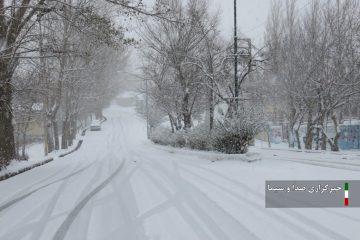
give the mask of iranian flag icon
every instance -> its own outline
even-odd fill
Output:
[[[344,204],[345,206],[349,206],[349,183],[345,183],[344,190],[344,196],[345,194],[344,198],[345,196],[344,200]]]

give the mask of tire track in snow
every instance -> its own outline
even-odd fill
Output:
[[[336,239],[340,240],[349,239],[344,236],[324,226],[313,220],[308,217],[302,215],[291,209],[283,209],[283,213],[296,220],[301,222],[305,225],[315,230],[321,234],[326,236],[330,239]],[[248,193],[250,193],[256,197],[263,202],[264,196],[255,191],[241,182],[230,178],[219,173],[213,170],[199,166],[191,162],[192,158],[189,156],[182,156],[182,160],[186,159],[186,162],[182,161],[182,163],[191,166],[195,167],[214,174],[219,176],[233,183],[243,189]],[[176,155],[169,157],[173,161],[177,161],[180,160],[176,158]],[[140,151],[147,155],[146,150],[143,149]],[[155,161],[159,161],[159,159],[152,158]]]
[[[293,223],[289,222],[287,218],[285,218],[279,214],[272,210],[266,211],[263,210],[264,206],[248,199],[242,196],[234,191],[232,191],[222,186],[214,181],[212,181],[196,173],[194,173],[187,169],[183,167],[179,167],[189,173],[197,177],[208,184],[212,186],[214,186],[221,190],[245,204],[249,207],[263,215],[267,215],[270,219],[276,217],[276,220],[280,222],[289,229],[295,233],[299,233],[299,230],[301,230],[302,237],[306,237],[304,238],[311,240],[316,239],[319,237],[309,232],[303,227]],[[198,190],[200,190],[199,187]]]
[[[302,215],[291,209],[282,209],[282,212],[294,219],[301,222],[305,225],[328,237],[330,239],[336,239],[341,240],[348,239],[348,238],[328,228],[309,218]],[[213,170],[205,168],[202,167],[194,164],[189,164],[190,166],[199,168],[203,170],[214,174],[221,177],[243,189],[248,193],[252,194],[254,196],[263,202],[264,196],[239,181],[232,179],[217,172]]]
[[[114,153],[114,152],[118,153],[122,148],[121,144],[117,144],[123,142],[123,139],[118,137],[121,135],[117,129],[115,122],[110,120],[107,124],[111,124],[111,130],[105,140],[106,144],[105,143],[106,148],[104,150],[110,151],[104,156],[106,157],[102,157],[103,161],[102,167],[106,163],[109,173],[111,173],[113,169],[117,166],[120,161],[116,161],[113,159],[119,159]],[[92,215],[92,211],[95,206],[104,204],[103,200],[104,201],[108,200],[108,197],[100,199],[102,202],[93,198],[86,204],[86,211],[82,211],[78,216],[76,220],[76,229],[72,228],[68,230],[67,234],[70,234],[72,238],[77,239],[82,239],[86,238],[89,228]],[[83,193],[89,193],[91,186],[95,186],[96,179],[101,178],[98,176],[93,178],[93,180],[89,182],[89,184],[83,189]],[[83,200],[87,195],[82,194],[78,201]],[[103,130],[108,131],[104,125]],[[111,181],[112,184],[115,181]]]
[[[74,172],[66,176],[51,182],[45,185],[40,187],[18,197],[16,196],[21,194],[15,194],[16,199],[13,199],[1,206],[0,212],[8,208],[22,200],[23,200],[41,190],[52,185],[64,180],[68,180],[73,177],[78,175],[88,169],[97,162],[99,162],[99,158],[97,156],[96,160],[91,163],[80,169],[79,170],[79,165],[81,168],[84,164],[81,162],[76,164],[75,166],[70,164],[65,165],[64,167],[55,173],[49,175],[34,183],[26,189],[31,190],[31,187],[43,182],[54,177],[59,174],[70,169]],[[0,236],[1,240],[4,236],[7,239],[19,239],[27,233],[31,232],[38,227],[41,222],[37,220],[33,222],[34,218],[34,213],[37,213],[43,210],[43,206],[39,205],[40,206],[30,211],[33,212],[29,214],[22,223],[18,223],[18,226],[11,232],[9,232],[1,237]],[[65,215],[66,216],[68,212],[64,212],[53,216],[49,216],[45,222],[49,222]],[[15,233],[18,238],[11,238]],[[45,204],[49,203],[46,200]],[[41,214],[41,219],[43,217]],[[61,196],[61,194],[58,195]]]
[[[50,201],[48,201],[48,205],[45,210],[45,211],[41,216],[40,221],[39,219],[38,223],[33,231],[32,235],[30,239],[31,240],[36,240],[40,239],[46,227],[46,225],[50,220],[53,211],[61,194],[64,190],[65,189],[67,184],[68,184],[69,179],[66,179],[60,186],[57,190],[55,194],[50,198]]]
[[[62,173],[66,170],[72,166],[67,165],[67,166],[59,171],[56,171],[55,173],[47,175],[47,176],[34,183],[30,185],[25,189],[22,189],[22,190],[17,193],[15,193],[12,197],[13,198],[17,196],[15,195],[19,195],[18,193],[19,193],[31,190],[33,187],[47,181],[48,180],[53,178],[58,175]],[[75,169],[81,164],[79,164],[73,169]],[[46,166],[49,166],[50,162],[49,164]]]
[[[192,163],[191,158],[188,156],[182,156],[183,159],[188,161],[182,163],[192,167],[199,168],[207,172],[211,173],[228,181],[240,187],[244,187],[246,185],[241,185],[242,183],[221,174],[216,171],[206,168],[200,166],[196,164]],[[336,212],[336,211],[329,209],[320,209],[321,211],[328,212],[341,217],[346,218],[353,221],[360,222],[360,219],[355,217],[349,216],[345,214]],[[154,148],[163,151],[167,151],[164,149],[160,148],[157,146]],[[258,195],[258,197],[264,198],[264,196],[262,195]],[[253,194],[257,194],[259,193],[253,192]],[[341,167],[341,170],[348,170],[346,169],[342,169]],[[294,161],[288,161],[291,162],[296,162]],[[248,192],[249,190],[247,189],[246,191]],[[272,159],[275,160],[276,162],[276,159]]]
[[[111,182],[111,186],[114,192],[113,194],[108,195],[101,198],[94,199],[93,206],[103,205],[105,201],[114,200],[114,197],[117,198],[122,212],[123,213],[119,215],[125,220],[125,222],[129,220],[134,221],[134,224],[138,224],[139,222],[137,218],[138,212],[135,196],[129,181],[133,174],[138,171],[143,161],[138,161],[136,165],[128,165],[132,162],[127,159],[124,166],[123,170],[124,174],[119,175]],[[120,237],[124,232],[118,229],[111,232],[106,236],[102,236],[102,239],[116,239]],[[124,226],[126,231],[137,228],[138,230],[140,227],[140,232],[135,239],[143,239],[147,239],[143,233],[145,232],[140,225],[136,225],[136,227],[128,226]],[[129,203],[135,203],[130,206],[130,212],[129,209]],[[123,238],[126,239],[133,239],[135,238]],[[129,221],[130,225],[133,223]],[[129,170],[129,172],[125,171]]]
[[[231,226],[231,229],[236,231],[236,239],[240,236],[244,237],[246,239],[260,239],[260,238],[256,236],[253,232],[244,225],[230,214],[223,209],[223,208],[201,191],[194,186],[194,185],[187,181],[181,176],[177,163],[173,160],[173,165],[175,170],[176,178],[178,183],[185,183],[188,188],[191,192],[191,193],[197,195],[196,199],[198,199],[200,203],[204,202],[208,202],[207,204],[212,207],[213,211],[215,210],[217,213],[217,217],[221,216],[222,214],[222,221],[226,222],[225,226]],[[194,206],[190,206],[195,210]]]
[[[139,212],[136,202],[135,195],[131,186],[130,179],[133,174],[140,168],[141,162],[140,162],[127,174],[122,175],[112,181],[111,182],[111,186],[114,192],[115,197],[118,203],[120,210],[120,215],[123,221],[126,225],[123,226],[123,229],[119,229],[113,233],[110,233],[106,239],[111,239],[118,238],[124,239],[139,240],[146,239],[145,232],[142,226],[137,219]],[[118,233],[114,235],[117,231]]]
[[[255,235],[240,222],[231,215],[225,211],[216,203],[210,199],[204,194],[200,192],[195,188],[188,182],[183,179],[178,172],[175,166],[174,171],[175,175],[173,177],[159,162],[155,167],[153,164],[155,161],[160,162],[154,158],[153,159],[152,164],[148,164],[155,170],[167,177],[168,181],[173,183],[174,186],[178,187],[181,191],[181,196],[187,196],[183,198],[188,204],[188,205],[196,214],[216,237],[216,239],[223,239],[221,240],[231,239],[231,236],[244,236],[245,239],[260,239]],[[224,231],[219,227],[219,222],[216,222],[215,218],[210,216],[209,213],[217,215],[216,219],[221,219],[223,226],[229,228],[233,231],[236,231],[237,233],[230,236]],[[203,209],[203,204],[206,204],[213,210],[210,212]],[[196,195],[196,198],[193,197]],[[199,200],[201,204],[198,202]]]
[[[139,218],[145,219],[155,214],[157,214],[168,209],[172,207],[177,207],[178,212],[188,225],[198,237],[198,239],[215,239],[208,234],[210,233],[214,234],[212,236],[222,237],[220,239],[229,239],[225,237],[225,232],[222,231],[220,227],[213,228],[214,224],[211,228],[205,229],[201,226],[204,226],[204,218],[210,218],[210,216],[202,217],[197,216],[197,218],[194,216],[195,212],[191,212],[189,204],[192,204],[185,200],[184,200],[181,194],[177,192],[173,197],[170,192],[167,192],[168,200],[145,213]],[[147,174],[150,179],[159,187],[161,186],[160,183],[155,183],[156,179],[149,174]],[[163,191],[167,191],[162,185],[163,190],[162,189],[163,193],[167,193]],[[209,227],[208,220],[206,226]],[[199,207],[197,204],[195,207]]]
[[[213,238],[208,235],[205,230],[198,226],[202,226],[201,222],[192,216],[192,214],[185,207],[183,202],[182,204],[182,200],[181,194],[177,193],[176,192],[174,196],[167,188],[162,185],[164,184],[157,182],[159,181],[144,169],[140,169],[148,178],[158,189],[161,192],[168,198],[168,200],[160,204],[154,208],[144,213],[138,217],[141,222],[155,214],[159,214],[161,211],[169,209],[171,207],[176,207],[179,213],[193,231],[198,237],[200,239],[205,239],[209,240]]]
[[[141,167],[140,170],[157,188],[162,194],[168,198],[168,200],[160,204],[139,216],[137,218],[140,223],[153,215],[158,213],[171,207],[176,207],[178,212],[188,225],[199,238],[200,239],[205,239],[209,240],[213,238],[208,235],[205,230],[197,226],[202,226],[201,222],[199,222],[199,217],[198,219],[194,218],[193,214],[183,205],[187,202],[183,199],[182,195],[178,192],[174,195],[161,183],[152,175],[145,169]],[[209,228],[212,233],[218,238],[215,239],[220,239],[224,240],[228,239],[223,231],[215,224],[210,228]],[[143,165],[144,161],[143,157],[137,156],[136,159],[140,162],[141,166]],[[156,169],[157,171],[167,179],[168,177]],[[203,216],[207,214],[204,212]],[[139,155],[135,153],[134,155]],[[168,182],[173,182],[172,180]],[[185,202],[181,202],[181,200]]]
[[[23,221],[18,223],[19,227],[15,228],[12,232],[7,233],[5,236],[8,236],[8,239],[19,239],[17,238],[12,238],[9,236],[16,235],[24,235],[29,232],[33,231],[34,233],[34,230],[40,232],[45,228],[47,223],[48,223],[54,219],[55,218],[46,212],[42,215],[41,215],[40,219],[34,222],[32,221],[38,214],[40,212],[44,209],[43,205],[39,205],[38,209],[33,209],[31,214],[30,212]],[[71,178],[67,178],[62,180],[63,182],[58,189],[55,194],[58,197],[51,197],[49,198],[53,200],[46,200],[45,203],[46,203],[53,208],[55,205],[58,199],[64,191],[67,181]],[[99,170],[98,168],[97,172],[91,181],[89,182],[92,183],[95,181],[99,174]],[[91,187],[90,183],[84,189],[87,189]],[[94,161],[91,165],[95,164],[98,160]],[[82,194],[83,195],[85,195],[85,190],[84,190]],[[78,174],[73,175],[78,177]],[[38,238],[31,238],[34,239],[40,239]],[[84,169],[85,170],[88,168]],[[58,191],[61,190],[60,192]]]
[[[93,197],[86,206],[87,211],[82,211],[77,218],[76,229],[72,228],[76,232],[71,231],[71,237],[74,239],[82,239],[86,238],[89,228],[93,210],[95,206],[104,204],[104,202],[100,202],[99,201],[97,205],[95,201],[96,201]],[[78,197],[78,202],[84,198],[91,188],[91,187],[95,185],[96,181],[96,180],[100,179],[101,175],[101,170],[98,170],[98,171],[92,178],[82,191],[82,192],[79,198]],[[111,152],[103,158],[103,164],[100,165],[100,168],[104,168],[106,159],[113,159],[113,153]],[[108,168],[108,172],[111,173],[113,168],[114,167],[112,162],[108,161],[107,168]],[[111,142],[109,137],[109,139],[107,143]]]
[[[0,207],[0,213],[6,209],[10,207],[20,201],[45,188],[62,181],[77,175],[84,171],[88,169],[98,161],[95,161],[90,164],[64,177],[37,188],[29,192],[6,203],[1,206]]]
[[[43,212],[44,210],[44,206],[47,202],[39,204],[37,206],[30,209],[22,215],[19,216],[19,222],[17,222],[11,226],[7,226],[6,231],[0,235],[0,239],[2,240],[6,240],[23,239],[25,235],[26,236],[29,235],[29,240],[30,238],[32,233],[38,228],[38,224],[42,223],[41,222],[41,215],[37,218],[39,213]],[[61,213],[59,214],[55,214],[57,215],[50,217],[49,221],[55,220],[65,214]]]
[[[145,231],[142,226],[139,225],[137,220],[138,208],[137,208],[135,195],[131,186],[130,180],[134,173],[138,171],[142,165],[144,161],[136,161],[133,155],[128,151],[134,146],[129,146],[129,142],[126,141],[124,124],[121,118],[118,118],[115,124],[115,120],[110,122],[113,129],[119,129],[118,132],[113,132],[112,140],[107,143],[112,146],[112,153],[116,159],[119,152],[114,153],[114,149],[121,151],[126,158],[125,174],[120,176],[112,181],[111,182],[111,186],[114,191],[115,196],[119,204],[120,210],[122,212],[122,216],[125,223],[129,224],[129,226],[124,226],[126,229],[120,233],[126,235],[126,239],[145,239]],[[131,169],[129,173],[126,173],[126,170],[131,162],[136,162],[135,167]],[[114,239],[113,236],[118,232],[114,231],[108,235],[107,238]],[[129,203],[134,203],[130,206],[128,206]],[[116,235],[117,239],[120,235]],[[124,136],[120,139],[119,136]],[[127,194],[124,193],[125,190]]]
[[[83,212],[86,215],[79,215],[80,225],[76,230],[74,238],[79,239],[84,238],[83,234],[86,234],[91,215],[92,208],[91,207],[91,200],[88,206],[90,205],[90,207],[89,211]],[[98,179],[100,179],[102,171],[105,165],[101,164],[100,165],[96,171],[91,178],[84,187],[81,192],[78,198],[75,202],[75,206],[76,205],[87,195],[91,188],[96,183]]]
[[[50,174],[48,175],[34,183],[26,187],[26,188],[21,190],[14,194],[13,195],[11,198],[17,197],[15,196],[20,194],[17,193],[21,192],[19,193],[23,192],[28,191],[34,186],[44,182],[47,180],[52,178],[58,175],[66,170],[72,166],[68,165],[67,165],[59,171],[54,172],[56,173]],[[80,165],[82,164],[80,163],[79,163],[73,168],[75,169]],[[47,165],[48,167],[51,163]],[[1,211],[1,206],[0,208],[0,213]],[[57,158],[59,157],[55,157],[53,158]],[[52,163],[54,163],[53,161]],[[40,169],[39,167],[38,169]]]
[[[80,212],[85,206],[93,196],[94,196],[112,181],[115,176],[120,172],[124,165],[125,160],[123,160],[119,167],[105,180],[97,187],[93,190],[81,201],[76,205],[63,222],[56,232],[53,238],[53,240],[63,240],[65,237],[71,225]]]
[[[47,181],[48,180],[53,178],[58,175],[62,173],[69,168],[71,168],[71,166],[67,165],[67,166],[60,170],[61,171],[57,171],[54,173],[50,174],[39,180],[24,188],[18,191],[1,203],[3,203],[4,204],[18,197],[23,195],[23,192],[27,192],[32,191],[30,190],[34,188],[33,187]],[[71,169],[75,169],[82,164],[77,164],[76,167],[75,167]],[[50,163],[46,166],[48,166],[52,163]],[[38,169],[40,169],[39,167]],[[1,204],[0,206],[1,208]],[[1,213],[1,209],[0,211]]]

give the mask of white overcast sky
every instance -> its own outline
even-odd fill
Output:
[[[264,33],[266,26],[266,22],[270,7],[271,0],[237,0],[237,11],[238,27],[242,33],[249,37],[253,39],[255,44],[259,45],[263,44]],[[232,36],[233,32],[233,25],[234,19],[233,15],[234,7],[234,0],[208,0],[211,4],[211,9],[221,9],[221,19],[222,33],[226,36]]]
[[[252,39],[254,44],[259,47],[263,46],[264,33],[266,26],[266,22],[269,11],[271,0],[237,0],[238,12],[238,27],[243,34]],[[229,38],[233,36],[233,22],[234,24],[233,12],[234,0],[208,0],[210,5],[210,9],[214,11],[220,10],[221,32],[224,36],[224,37]],[[136,54],[132,56],[131,72],[137,72],[140,64],[140,61],[133,59],[138,59],[138,55]],[[143,0],[147,7],[151,7],[155,0]],[[185,2],[187,0],[180,0]],[[306,0],[299,0],[302,1]]]
[[[258,45],[258,47],[262,47],[264,38],[264,34],[266,27],[266,23],[268,16],[272,0],[237,0],[238,27],[243,34],[247,37],[253,39],[255,45]],[[234,0],[208,0],[212,10],[221,10],[221,16],[220,18],[221,22],[222,34],[227,37],[231,37],[233,33],[233,24],[234,20],[233,16],[234,8]],[[309,0],[298,0],[298,7],[301,9],[303,6],[308,4]],[[151,7],[154,0],[142,0],[148,7]],[[188,0],[180,0],[185,2]]]
[[[263,40],[263,35],[265,30],[266,22],[270,6],[271,0],[237,0],[238,12],[238,26],[241,32],[250,38],[254,39],[255,44],[262,44]],[[210,5],[211,5],[210,9],[215,10],[213,11],[220,10],[221,12],[221,29],[224,36],[228,37],[232,36],[233,32],[233,12],[234,0],[208,0]],[[147,7],[151,7],[155,0],[143,0]],[[185,2],[188,0],[180,0]]]
[[[271,0],[237,0],[237,11],[238,27],[241,33],[248,37],[252,39],[254,44],[259,48],[263,47],[264,41],[264,33],[266,29],[266,24],[271,4]],[[220,10],[221,31],[224,37],[228,38],[232,37],[233,33],[233,24],[234,20],[233,15],[234,7],[234,0],[208,0],[210,5],[210,9],[214,11]],[[309,2],[309,0],[298,0],[298,8],[303,9]],[[143,0],[147,7],[151,7],[154,0]],[[185,2],[188,0],[180,0]]]

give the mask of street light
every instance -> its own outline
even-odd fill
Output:
[[[148,96],[148,81],[149,80],[145,79],[146,89],[146,114],[147,130],[147,138],[150,139],[151,135],[150,137],[150,132],[151,128],[150,130],[149,115],[149,111]]]
[[[234,55],[235,59],[234,64],[234,76],[235,86],[235,90],[236,106],[238,106],[239,89],[238,74],[238,46],[237,28],[237,2],[238,1],[234,0]]]

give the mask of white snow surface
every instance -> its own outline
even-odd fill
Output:
[[[9,165],[4,169],[0,170],[0,176],[7,175],[5,174],[11,173],[15,173],[20,171],[26,168],[45,161],[51,158],[58,158],[59,155],[66,153],[76,148],[79,139],[83,137],[79,135],[74,142],[74,144],[67,149],[63,149],[54,151],[46,156],[45,157],[44,151],[44,147],[43,143],[38,143],[27,146],[26,153],[28,155],[29,159],[25,161],[21,161],[15,160],[11,161]]]
[[[271,150],[258,147],[252,148],[251,153],[262,155],[262,160],[253,162],[241,161],[216,154],[169,148],[155,145],[146,140],[146,126],[133,108],[126,108],[114,104],[104,112],[109,121],[102,124],[102,132],[88,132],[81,149],[73,154],[9,179],[0,183],[0,240],[29,239],[33,240],[68,239],[80,240],[84,239],[95,240],[117,239],[132,240],[140,239],[159,240],[194,240],[263,239],[267,240],[296,239],[359,239],[360,209],[265,209],[265,180],[312,180],[359,179],[360,163],[360,153],[339,154],[298,152],[281,149]]]
[[[122,93],[119,95],[119,98],[135,98],[139,96],[140,94],[138,92],[130,91],[126,91]]]

